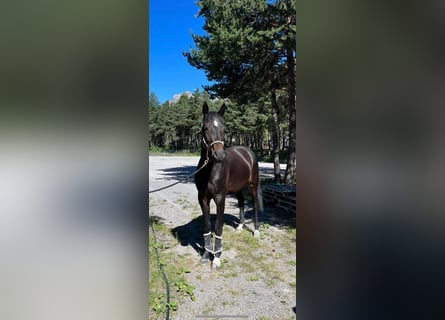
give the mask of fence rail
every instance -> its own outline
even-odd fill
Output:
[[[263,190],[263,200],[266,206],[267,205],[273,206],[277,209],[282,210],[290,214],[296,214],[296,186],[286,185],[270,184],[272,185],[266,185]]]

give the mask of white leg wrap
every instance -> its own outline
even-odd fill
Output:
[[[218,268],[222,265],[221,264],[220,258],[215,257],[213,260],[212,264],[212,268]]]
[[[256,238],[259,238],[260,237],[260,233],[259,230],[255,230],[253,235],[255,239]]]
[[[236,232],[241,232],[243,229],[243,224],[239,224],[236,229]]]

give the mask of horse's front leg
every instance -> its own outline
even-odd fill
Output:
[[[201,257],[200,262],[203,263],[207,263],[209,260],[209,254],[214,251],[212,249],[211,235],[211,231],[210,208],[210,199],[204,194],[200,193],[198,199],[200,205],[202,210],[204,221],[204,235],[203,233],[204,241],[204,252]]]
[[[212,268],[217,268],[221,266],[220,257],[222,253],[222,236],[224,220],[225,200],[225,195],[217,195],[215,200],[217,209],[217,214],[215,226],[215,237],[214,258],[212,264]]]

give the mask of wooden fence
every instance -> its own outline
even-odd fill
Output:
[[[264,186],[263,191],[263,201],[266,206],[272,206],[276,209],[281,210],[290,214],[291,215],[296,214],[296,186],[284,185],[275,184],[272,184]]]

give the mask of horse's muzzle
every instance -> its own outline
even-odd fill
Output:
[[[223,150],[217,150],[213,151],[213,157],[215,160],[215,161],[219,162],[223,161],[226,155],[226,152]]]

